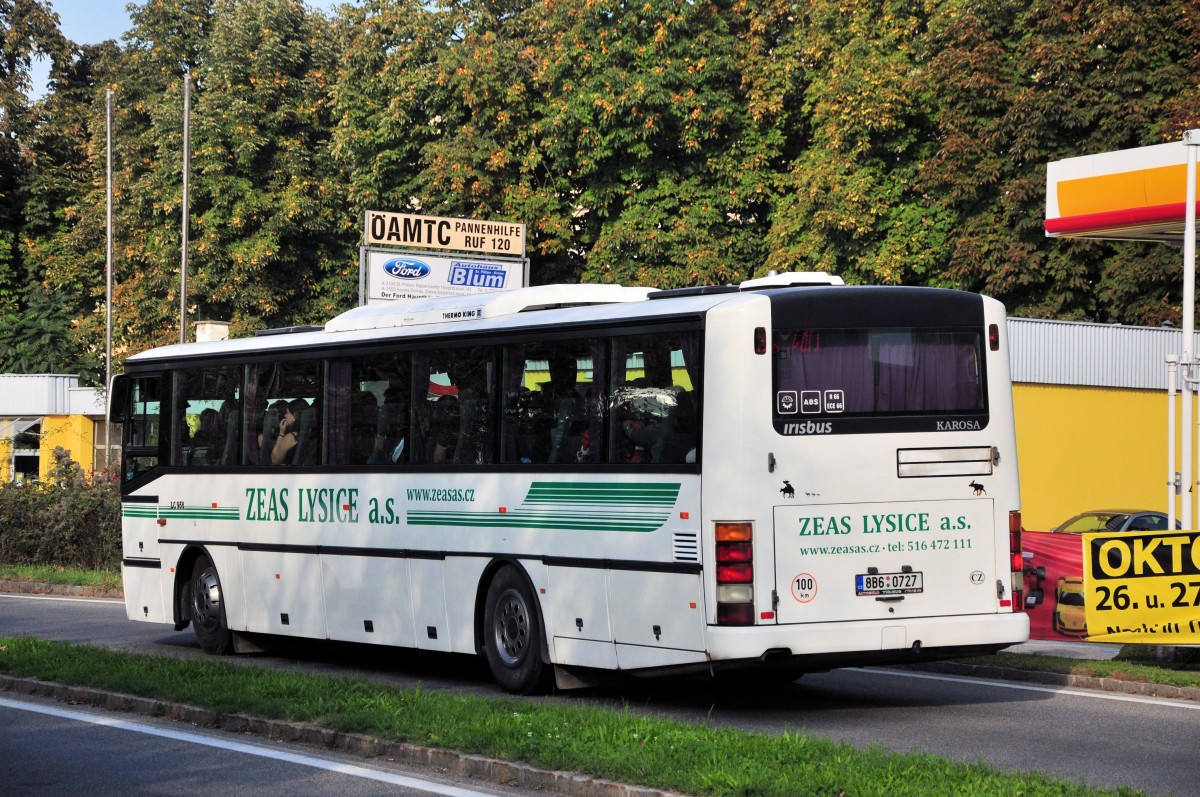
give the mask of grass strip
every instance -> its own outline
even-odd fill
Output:
[[[1136,795],[1134,789],[1101,790],[1044,776],[1000,772],[983,762],[965,764],[926,754],[896,754],[873,748],[867,751],[793,732],[772,736],[637,715],[625,711],[547,701],[479,697],[391,687],[361,678],[283,672],[255,665],[236,665],[216,659],[179,660],[27,638],[0,637],[0,672],[178,702],[222,712],[317,724],[337,730],[456,750],[698,795],[872,797],[955,795],[1040,797],[1044,795]]]
[[[1033,654],[1001,652],[990,656],[959,660],[965,663],[1026,671],[1045,672],[1115,679],[1134,682],[1190,687],[1200,687],[1200,672],[1193,670],[1169,669],[1160,665],[1144,664],[1119,659],[1113,660],[1080,660]]]
[[[106,590],[122,590],[122,579],[120,571],[106,571],[88,570],[49,565],[0,565],[0,580],[47,583],[57,585],[91,587]]]

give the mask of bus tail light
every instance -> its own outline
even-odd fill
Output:
[[[748,522],[719,522],[715,525],[717,625],[750,625],[754,624],[753,583],[753,538],[752,524]]]
[[[1021,535],[1021,511],[1010,511],[1009,538],[1012,610],[1017,613],[1025,610],[1024,595],[1024,560]]]

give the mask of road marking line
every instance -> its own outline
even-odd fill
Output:
[[[0,707],[31,712],[195,744],[256,756],[423,791],[448,797],[496,797],[491,793],[475,791],[330,760],[253,745],[178,731],[60,708],[16,701],[0,697]]]
[[[1182,708],[1192,710],[1200,710],[1200,703],[1183,699],[1123,694],[1087,689],[1079,689],[1034,685],[967,676],[944,675],[872,668],[861,668],[867,672],[878,675],[975,684],[981,683],[997,687],[1018,690],[1041,692],[1064,695]]]
[[[5,598],[17,600],[50,601],[70,602],[103,603],[121,605],[125,604],[123,600],[100,598],[68,597],[45,595],[17,594],[12,593],[0,593],[0,598]]]

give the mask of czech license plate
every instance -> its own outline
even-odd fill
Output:
[[[923,593],[923,572],[903,572],[901,573],[856,574],[856,595],[863,596],[896,595]]]

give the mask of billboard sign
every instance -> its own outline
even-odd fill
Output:
[[[1200,643],[1200,532],[1192,531],[1135,533],[1086,533],[1083,559],[1086,596],[1087,633],[1090,641],[1174,645],[1194,645]]]
[[[399,299],[418,299],[511,290],[525,286],[525,261],[473,258],[466,256],[437,256],[416,252],[401,252],[390,250],[369,249],[366,253],[366,298],[368,304]]]
[[[525,248],[525,225],[517,223],[436,217],[380,211],[366,211],[364,234],[366,247],[384,246],[470,252],[511,257],[523,257]]]

